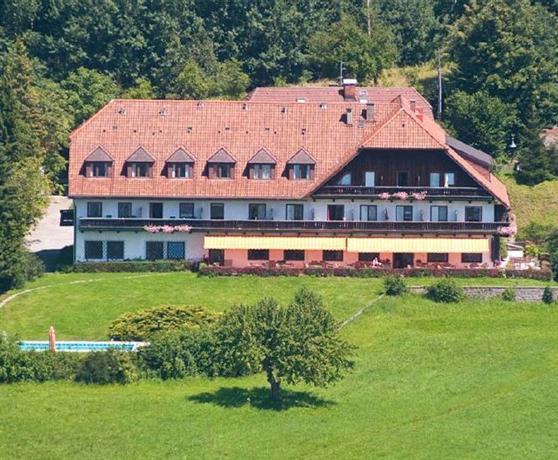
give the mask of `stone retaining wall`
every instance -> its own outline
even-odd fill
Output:
[[[500,297],[506,288],[507,287],[479,287],[472,286],[468,287],[464,287],[464,294],[468,297],[487,299],[489,298]],[[516,301],[523,301],[528,302],[541,301],[544,289],[540,287],[515,287],[516,297]],[[426,290],[424,286],[414,286],[409,288],[412,293],[420,294],[424,294]],[[558,301],[558,287],[553,287],[552,290],[554,299]]]

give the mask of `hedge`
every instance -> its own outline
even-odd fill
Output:
[[[99,262],[79,262],[75,264],[70,271],[79,273],[90,272],[163,272],[186,271],[196,271],[198,264],[190,261],[166,260],[149,261],[137,260],[135,261],[121,261]]]
[[[306,275],[323,277],[330,276],[372,278],[377,278],[397,274],[407,277],[445,277],[449,276],[473,278],[487,277],[492,278],[521,278],[548,281],[552,280],[552,272],[545,270],[503,270],[495,268],[491,269],[436,269],[422,268],[400,269],[375,269],[367,268],[357,269],[350,267],[328,268],[317,267],[299,268],[238,267],[231,267],[209,266],[201,264],[199,268],[199,276],[229,276],[252,275],[265,277],[274,276],[297,276]]]

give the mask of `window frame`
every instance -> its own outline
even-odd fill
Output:
[[[269,249],[248,249],[247,252],[247,260],[250,261],[269,261]],[[264,256],[265,257],[260,257],[260,256]]]
[[[359,252],[358,255],[358,261],[361,262],[372,262],[375,258],[379,263],[380,257],[380,253],[368,252]]]
[[[447,253],[427,253],[427,263],[449,263],[449,254]]]
[[[165,259],[165,242],[163,241],[146,241],[145,244],[145,259],[148,260],[161,260]],[[162,257],[158,258],[149,257],[149,246],[160,245],[161,249],[161,256]]]
[[[292,172],[292,180],[309,180],[311,177],[311,169],[312,165],[308,164],[299,163],[291,164]],[[298,170],[298,175],[297,173]]]
[[[182,219],[194,219],[195,217],[195,206],[194,202],[179,202],[179,218]],[[191,205],[191,212],[183,212],[183,208],[187,206],[190,207]]]
[[[251,164],[252,173],[250,178],[254,180],[271,180],[273,177],[273,173],[274,165],[272,164],[261,163]],[[264,170],[268,170],[268,176],[264,178]]]
[[[149,202],[149,218],[152,219],[163,219],[164,217],[164,203],[162,202]],[[156,206],[154,205],[160,205],[160,217],[157,217],[153,215],[155,214],[153,211]]]
[[[248,206],[248,220],[266,220],[267,216],[267,207],[266,203],[249,203]],[[263,217],[260,216],[260,212],[263,208]],[[255,214],[254,214],[253,210],[256,210]]]
[[[233,165],[229,163],[215,163],[214,165],[215,177],[216,179],[223,180],[228,179],[232,179],[232,167]],[[226,174],[222,174],[225,172],[226,170]]]
[[[397,171],[397,177],[396,175],[397,182],[397,186],[400,187],[409,187],[410,185],[410,175],[409,171]],[[400,180],[402,176],[400,175],[406,175],[403,177],[406,177],[405,184],[401,184],[401,180]]]
[[[131,218],[133,215],[133,206],[132,202],[118,202],[117,207],[117,212],[118,218]],[[124,210],[124,205],[129,206],[129,213],[126,213],[122,212],[123,208]]]
[[[395,216],[395,220],[398,222],[413,222],[414,212],[413,206],[411,205],[396,205]],[[403,210],[402,219],[399,219],[398,211],[401,207]],[[410,207],[410,219],[406,219],[406,214],[409,210]]]
[[[447,205],[431,205],[430,208],[430,221],[433,222],[448,222],[449,220],[449,209]],[[443,220],[439,218],[440,214],[440,208],[445,209],[446,216],[445,220]],[[434,212],[434,208],[438,208],[438,213],[437,220],[433,220]]]
[[[173,179],[192,179],[192,166],[190,163],[182,162],[175,163],[170,163],[170,173],[171,171],[170,178]],[[183,171],[185,175],[177,175],[178,171]]]
[[[378,212],[377,205],[361,204],[360,207],[360,220],[363,221],[370,221],[370,222],[379,220],[378,219]],[[374,217],[372,220],[370,217],[370,212],[371,208],[374,209]],[[363,211],[366,210],[366,218],[367,219],[363,218]]]
[[[441,187],[442,175],[440,172],[430,172],[429,177],[429,187],[437,188]],[[433,176],[437,176],[437,185],[433,185],[433,179],[432,181]]]
[[[482,206],[465,206],[464,217],[464,221],[467,222],[483,222],[483,210]],[[468,218],[468,211],[471,210],[479,210],[479,218],[477,219],[472,219]]]
[[[225,216],[225,207],[224,203],[218,202],[216,203],[210,203],[210,220],[224,220]],[[213,217],[213,209],[215,209],[216,208],[221,208],[222,217]]]
[[[325,262],[342,262],[344,259],[344,251],[342,250],[323,250],[322,253],[322,260]]]
[[[186,256],[186,246],[184,241],[167,241],[166,244],[166,256],[165,258],[169,260],[185,260]],[[181,247],[181,251],[182,255],[179,257],[171,257],[171,248],[170,250],[171,245],[180,245]]]
[[[122,239],[117,241],[107,241],[106,244],[106,257],[107,261],[114,260],[124,260],[125,258],[125,243]],[[110,251],[112,246],[114,250],[115,245],[121,246],[121,257],[111,257]],[[120,248],[119,251],[120,253]]]
[[[288,203],[286,204],[285,213],[285,220],[291,221],[295,221],[304,220],[304,205],[300,203]],[[293,214],[294,218],[289,218],[289,209],[292,208],[293,210]],[[296,219],[297,215],[299,215],[301,219]]]
[[[87,203],[87,207],[86,211],[88,219],[89,218],[102,218],[103,216],[103,202],[101,201],[88,201]],[[94,205],[98,206],[98,213],[92,212],[93,207]]]
[[[94,177],[105,178],[110,176],[109,172],[110,168],[110,162],[96,161],[92,162],[89,162],[89,169],[91,173],[92,174],[88,177]],[[96,174],[99,172],[99,168],[102,167],[104,172],[104,174]]]
[[[152,164],[143,162],[130,162],[130,178],[148,178],[151,176],[150,172]],[[143,174],[138,174],[138,171],[142,173]]]
[[[336,185],[343,186],[351,186],[353,181],[352,180],[352,172],[350,171],[346,171],[339,177],[336,183]],[[347,180],[348,177],[348,182]]]
[[[461,263],[483,263],[483,254],[481,253],[461,253]],[[469,258],[473,260],[465,260],[470,257],[468,256],[480,256],[476,259],[473,257]]]
[[[84,259],[87,260],[104,260],[104,242],[99,240],[85,240],[84,243]],[[100,257],[88,257],[88,253],[90,248],[88,249],[91,245],[99,245],[100,249]]]
[[[283,253],[283,259],[286,261],[304,261],[306,255],[305,250],[284,250]]]

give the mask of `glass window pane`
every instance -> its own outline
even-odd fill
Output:
[[[194,203],[179,203],[179,218],[184,218],[182,219],[190,218],[194,218]]]
[[[366,171],[365,174],[365,186],[368,187],[374,187],[375,185],[375,172],[371,171]]]
[[[107,260],[120,260],[124,259],[124,241],[107,241]]]
[[[173,259],[180,260],[185,258],[185,243],[183,242],[168,242],[167,245],[167,258],[169,259]]]
[[[449,259],[449,257],[448,253],[428,253],[427,256],[427,262],[447,263]]]
[[[103,260],[103,241],[84,241],[85,249],[85,260]]]
[[[164,242],[148,241],[146,244],[146,259],[151,260],[156,260],[164,258]]]
[[[304,261],[305,259],[305,251],[303,250],[285,250],[284,253],[284,260],[287,261]]]
[[[247,255],[248,260],[269,260],[269,250],[265,249],[249,249]]]
[[[224,219],[224,204],[222,203],[211,203],[210,208],[210,219]]]
[[[118,217],[121,218],[128,218],[132,217],[132,203],[130,202],[122,202],[118,203]]]
[[[448,187],[450,186],[454,186],[455,184],[455,173],[445,173],[444,182],[445,180],[444,186]]]
[[[440,174],[438,173],[431,173],[430,176],[430,187],[439,187],[440,185]]]
[[[472,222],[481,222],[482,220],[482,207],[472,206],[465,208],[465,221]]]
[[[87,217],[102,217],[102,202],[88,202],[87,205]]]
[[[286,219],[289,220],[303,220],[303,205],[301,204],[287,204],[286,207]]]

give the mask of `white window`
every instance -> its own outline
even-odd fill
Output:
[[[455,185],[455,173],[445,173],[444,176],[444,187],[450,187]]]
[[[293,170],[293,179],[310,179],[310,165],[308,164],[295,164],[292,166]]]
[[[431,221],[434,222],[444,222],[448,221],[448,207],[446,206],[431,206]]]
[[[365,186],[368,187],[374,187],[375,185],[375,172],[373,171],[367,171],[366,170],[364,180],[365,178]]]
[[[413,206],[396,206],[396,220],[399,221],[413,221]]]
[[[340,177],[336,185],[349,186],[352,184],[352,177],[351,172],[346,172]]]
[[[440,173],[430,173],[430,187],[440,187]]]
[[[255,179],[266,180],[271,179],[272,175],[272,167],[274,167],[270,164],[256,164],[252,166],[253,170],[253,178]]]

